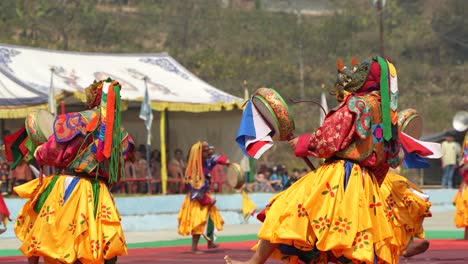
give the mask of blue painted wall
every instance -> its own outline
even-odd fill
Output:
[[[186,195],[171,195],[159,196],[123,197],[119,197],[115,198],[117,206],[122,218],[122,224],[124,231],[141,231],[165,229],[176,229],[178,224],[177,219],[177,214]],[[217,200],[217,206],[221,213],[226,224],[240,224],[244,221],[241,213],[242,201],[242,195],[240,194],[213,195]],[[431,196],[430,200],[433,204],[431,210],[433,213],[450,211],[455,210],[451,202],[457,190],[452,190],[446,189],[442,190],[436,189],[423,190]],[[272,193],[252,193],[248,195],[256,205],[258,212],[264,208],[267,204],[269,199],[275,194]],[[10,211],[12,220],[14,220],[25,201],[24,199],[14,198],[5,198],[5,201]],[[10,238],[15,237],[13,229],[13,221],[8,223],[8,230],[0,238]],[[248,223],[259,223],[255,218],[250,218]]]

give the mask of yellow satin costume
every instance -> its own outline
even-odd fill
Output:
[[[272,242],[291,246],[304,252],[301,259],[296,255],[288,254],[288,247],[277,247],[271,257],[290,263],[299,263],[299,260],[308,263],[326,263],[336,256],[349,260],[372,263],[374,259],[374,253],[386,263],[395,263],[397,244],[391,244],[393,233],[392,228],[387,220],[388,216],[375,178],[368,173],[366,169],[357,164],[353,164],[346,190],[343,185],[345,177],[344,161],[340,160],[322,165],[315,171],[311,172],[303,177],[289,188],[271,199],[266,212],[266,218],[258,234],[258,238]],[[333,256],[327,254],[331,249]]]
[[[15,190],[21,198],[29,198],[21,210],[15,222],[15,232],[18,238],[23,242],[20,249],[25,256],[44,256],[45,263],[74,263],[77,259],[84,263],[103,263],[105,259],[110,259],[114,257],[127,254],[125,238],[120,223],[120,217],[108,188],[102,181],[96,180],[81,179],[77,177],[61,175],[51,175],[43,179],[43,183],[39,187],[38,178],[15,188]],[[65,201],[66,191],[70,186],[67,181],[72,183],[75,179],[76,184],[72,192]],[[52,188],[48,196],[44,195],[48,188]],[[42,197],[47,197],[41,202]],[[43,206],[38,207],[39,203]]]
[[[389,212],[388,217],[388,221],[393,225],[394,237],[400,247],[400,254],[404,251],[413,237],[424,239],[425,235],[424,233],[423,222],[426,217],[431,217],[432,215],[430,211],[431,204],[428,200],[429,197],[425,194],[419,188],[404,177],[393,172],[389,172],[386,177],[381,187],[382,196]]]
[[[53,128],[54,133],[32,152],[38,164],[54,167],[59,173],[39,178],[14,188],[20,197],[28,199],[19,213],[14,226],[16,235],[22,242],[20,250],[27,257],[43,257],[46,263],[96,263],[115,262],[116,256],[127,255],[127,249],[125,239],[120,222],[120,217],[108,185],[123,177],[124,157],[132,151],[134,144],[132,139],[120,125],[119,95],[120,85],[112,79],[95,83],[86,89],[91,89],[94,95],[103,93],[102,97],[93,97],[96,101],[91,105],[91,109],[85,111],[58,115],[55,119]],[[33,138],[36,131],[31,127],[27,129],[29,138]],[[111,116],[114,122],[106,122],[106,113],[108,121]],[[118,98],[110,103],[111,97]]]
[[[380,57],[351,68],[339,68],[343,81],[344,89],[350,91],[344,93],[339,105],[328,113],[322,125],[312,133],[299,136],[295,148],[295,154],[300,157],[311,156],[327,159],[323,165],[307,174],[287,189],[271,198],[265,212],[265,219],[258,234],[260,239],[276,245],[270,257],[289,263],[397,263],[399,259],[398,252],[399,246],[393,238],[393,227],[388,221],[390,211],[386,208],[380,187],[390,167],[397,167],[400,163],[397,135],[393,131],[397,132],[395,100],[396,96],[390,99],[391,111],[381,105],[382,95],[396,92],[396,72],[389,61]],[[364,82],[351,80],[356,72],[364,72],[354,77]],[[395,79],[390,86],[387,82],[391,78]],[[382,83],[387,83],[384,90]]]
[[[186,196],[178,215],[178,233],[183,236],[192,235],[202,235],[208,227],[207,224],[214,225],[210,228],[215,228],[220,231],[223,229],[224,222],[216,206],[210,203],[212,199],[208,192],[210,180],[205,177],[204,168],[204,164],[202,158],[202,142],[197,142],[192,146],[185,174],[185,182],[190,189],[189,193]],[[207,235],[210,240],[214,239],[212,231]],[[212,171],[209,167],[208,171]]]
[[[455,217],[454,218],[454,222],[457,228],[468,227],[468,132],[466,132],[463,144],[462,151],[462,165],[460,171],[463,177],[463,180],[453,200],[453,204],[455,205],[456,209]]]

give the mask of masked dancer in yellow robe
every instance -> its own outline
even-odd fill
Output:
[[[214,229],[221,231],[223,227],[224,222],[220,214],[215,205],[216,201],[209,194],[211,182],[211,172],[216,164],[230,165],[227,157],[220,155],[214,154],[213,149],[208,143],[199,141],[192,146],[190,151],[189,158],[185,174],[185,182],[189,191],[178,214],[178,233],[183,236],[192,235],[192,252],[197,253],[201,253],[198,248],[199,239],[203,235],[208,243],[208,248],[215,248],[219,246],[214,243]]]
[[[330,262],[343,263],[397,263],[399,258],[398,253],[398,245],[393,239],[393,232],[380,190],[380,185],[383,181],[390,167],[397,167],[400,163],[397,118],[397,79],[395,66],[387,58],[377,57],[358,64],[355,60],[350,68],[346,67],[339,60],[338,67],[338,79],[333,93],[342,101],[336,108],[328,113],[322,125],[311,134],[305,134],[293,139],[289,142],[298,157],[311,156],[325,159],[324,164],[300,179],[286,190],[271,198],[265,212],[265,218],[258,235],[260,241],[254,249],[256,253],[245,263],[263,263],[270,257],[289,263],[326,263]],[[226,263],[242,263],[225,256]]]
[[[41,145],[30,148],[29,154],[33,153],[37,164],[52,167],[58,172],[15,187],[15,190],[21,198],[27,198],[26,203],[21,210],[15,222],[15,233],[22,242],[20,249],[23,254],[28,257],[29,263],[38,263],[40,257],[44,258],[45,263],[115,263],[118,256],[127,255],[127,249],[118,211],[110,191],[110,185],[123,177],[124,159],[129,151],[133,150],[133,140],[121,126],[120,105],[120,84],[108,78],[104,81],[95,82],[85,90],[87,99],[85,111],[58,115],[53,124],[54,133]],[[40,131],[35,131],[33,127],[26,127],[28,138],[34,139]]]

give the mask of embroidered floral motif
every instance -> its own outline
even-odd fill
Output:
[[[390,209],[390,210],[394,207],[395,203],[394,199],[392,194],[390,193],[386,199],[386,202]]]
[[[32,224],[34,223],[30,223],[27,228],[26,230],[27,234],[28,232],[29,234],[32,229],[34,225]]]
[[[64,202],[64,199],[62,193],[59,194],[59,198],[58,202],[60,206],[63,206]]]
[[[76,224],[75,220],[73,220],[71,224],[70,222],[69,225],[68,231],[72,232],[72,234],[73,236],[76,230],[77,225]]]
[[[357,166],[354,166],[353,171],[353,176],[358,176],[359,175],[359,171]]]
[[[93,254],[101,249],[100,241],[96,240],[91,240],[90,243],[91,249],[93,253]]]
[[[339,232],[339,233],[343,233],[343,231],[346,235],[348,234],[347,231],[348,231],[352,228],[349,226],[353,223],[346,218],[343,218],[339,216],[340,217],[335,218],[333,230]]]
[[[22,225],[24,221],[24,217],[23,216],[19,216],[16,220],[16,222],[15,222],[17,227],[21,226]]]
[[[101,216],[102,218],[111,219],[111,207],[107,207],[104,205],[102,205],[101,210]]]
[[[298,211],[298,217],[303,217],[308,216],[308,214],[306,210],[303,206],[302,204],[298,204],[297,208],[298,207],[297,213]]]
[[[389,222],[395,222],[396,218],[392,210],[385,210],[387,218]]]
[[[325,195],[330,194],[330,195],[333,199],[336,195],[334,191],[336,191],[339,187],[339,185],[338,184],[332,187],[331,186],[327,181],[326,186],[327,190],[324,191],[320,194]]]
[[[414,227],[411,226],[406,223],[404,224],[403,225],[404,229],[409,233],[413,233],[415,231]]]
[[[318,230],[319,234],[324,230],[327,228],[329,228],[331,224],[331,220],[329,219],[327,219],[327,215],[323,216],[325,217],[319,217],[318,219],[314,219],[313,221],[314,225],[315,223],[314,228]]]
[[[371,209],[375,209],[372,211],[374,211],[374,215],[376,215],[376,207],[381,206],[382,206],[382,204],[379,200],[379,202],[376,202],[376,197],[377,196],[373,195],[373,203],[369,204],[369,208]]]
[[[89,218],[85,215],[82,213],[80,215],[82,219],[80,222],[80,225],[82,225],[86,223],[87,224],[88,224]]]
[[[352,246],[354,247],[353,250],[354,251],[358,250],[356,249],[361,249],[366,246],[368,246],[370,245],[369,240],[369,236],[370,235],[366,234],[366,231],[356,232],[356,236],[353,242]]]
[[[410,195],[406,194],[404,194],[402,201],[405,206],[407,207],[411,206],[411,205],[414,201],[414,200]]]
[[[48,217],[55,214],[55,211],[51,210],[51,208],[48,204],[47,206],[45,206],[41,213],[39,217],[45,217],[47,222],[48,222],[50,217]]]
[[[31,250],[36,251],[40,249],[41,248],[40,243],[41,245],[41,241],[40,241],[34,236],[32,236],[31,239],[31,243],[28,247],[28,250],[33,249]]]
[[[87,190],[87,195],[88,203],[91,203],[93,200],[93,196],[90,190]]]

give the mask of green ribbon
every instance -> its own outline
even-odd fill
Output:
[[[385,59],[379,56],[378,58],[378,62],[380,66],[381,71],[380,75],[380,90],[381,100],[382,118],[383,136],[386,141],[388,141],[392,138],[392,134],[390,110],[390,101],[389,88],[388,71],[388,67],[387,63]]]
[[[49,196],[57,181],[59,176],[55,175],[52,179],[48,185],[40,195],[36,202],[34,206],[34,211],[39,214],[45,202]]]
[[[115,85],[109,89],[114,89],[115,97],[115,105],[114,128],[105,128],[113,130],[112,143],[111,154],[109,164],[109,183],[117,182],[119,179],[119,174],[123,178],[125,177],[124,168],[124,162],[122,152],[122,144],[121,115],[121,111],[120,106],[121,102],[120,97],[120,89],[121,89],[120,85]]]
[[[96,220],[98,207],[99,203],[100,189],[99,181],[97,180],[90,180],[91,185],[92,187],[94,208],[93,209],[94,217]]]

